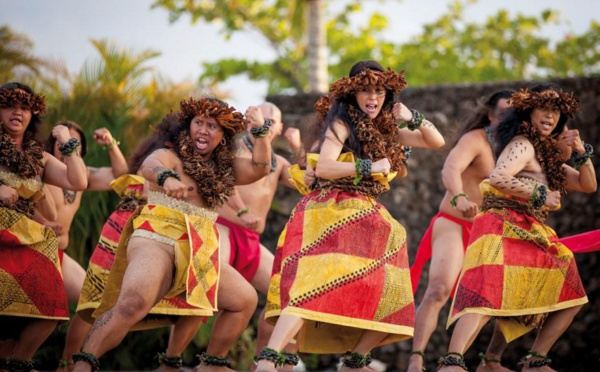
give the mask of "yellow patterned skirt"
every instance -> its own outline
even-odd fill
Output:
[[[100,305],[92,316],[96,318],[114,306],[118,297],[122,281],[127,265],[127,244],[130,237],[137,236],[162,242],[173,246],[175,255],[175,273],[171,287],[163,300],[153,307],[150,313],[145,319],[134,326],[132,330],[145,329],[172,324],[177,316],[212,316],[217,310],[217,293],[220,269],[218,233],[215,225],[216,213],[169,197],[162,193],[150,192],[147,205],[137,210],[129,220],[121,235],[116,255]],[[177,299],[186,303],[178,302]]]
[[[380,344],[385,344],[407,339],[413,335],[414,319],[415,312],[406,249],[406,231],[381,204],[361,194],[335,190],[314,191],[303,198],[294,209],[286,226],[279,239],[267,301],[266,319],[273,324],[280,314],[289,314],[303,318],[305,322],[298,336],[300,351],[313,353],[341,353],[352,349],[366,329],[390,334]]]
[[[506,339],[510,341],[537,327],[542,325],[547,313],[581,305],[588,302],[572,252],[560,242],[554,230],[530,216],[507,208],[493,208],[475,217],[470,239],[448,322],[448,327],[461,316],[467,313],[474,313],[495,316]],[[502,197],[503,193],[486,183],[482,183],[483,196],[492,195]]]

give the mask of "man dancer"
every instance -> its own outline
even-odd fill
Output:
[[[212,315],[218,309],[222,310],[213,326],[212,342],[202,360],[200,370],[230,371],[226,356],[232,345],[243,331],[254,311],[257,299],[254,290],[232,267],[219,261],[218,237],[214,223],[217,215],[215,210],[232,195],[234,185],[251,184],[269,173],[271,154],[269,135],[270,121],[265,121],[258,107],[247,108],[246,118],[252,127],[251,133],[256,139],[252,159],[235,157],[233,153],[233,136],[243,130],[245,122],[241,114],[224,102],[214,99],[205,98],[180,102],[180,131],[172,136],[173,149],[157,150],[143,162],[142,172],[148,184],[148,205],[131,218],[122,236],[113,268],[98,313],[98,317],[81,352],[73,356],[76,371],[99,370],[98,357],[117,346],[131,328],[147,314],[151,307],[164,297],[184,297],[189,304],[198,307],[198,315]]]

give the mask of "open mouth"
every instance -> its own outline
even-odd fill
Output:
[[[368,114],[376,113],[377,111],[378,105],[374,104],[367,104],[365,107]]]
[[[204,138],[199,138],[195,140],[195,145],[198,150],[206,150],[208,147],[208,140]]]

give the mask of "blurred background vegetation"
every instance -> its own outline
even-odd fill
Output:
[[[220,83],[234,76],[243,74],[256,81],[268,82],[268,94],[325,91],[328,83],[344,75],[357,60],[374,59],[397,70],[405,70],[411,87],[430,85],[538,79],[594,75],[600,73],[600,25],[593,21],[582,34],[566,34],[562,40],[552,41],[541,32],[544,26],[565,21],[552,8],[535,15],[514,14],[501,10],[477,22],[467,22],[464,18],[465,9],[474,1],[449,0],[447,11],[434,22],[424,25],[420,33],[404,44],[395,43],[384,36],[391,22],[384,12],[373,12],[364,24],[356,25],[354,16],[362,11],[361,0],[346,0],[334,11],[321,0],[234,0],[218,1],[150,0],[147,6],[167,9],[171,22],[181,22],[181,15],[189,15],[192,22],[219,22],[225,39],[238,32],[253,32],[268,41],[276,56],[275,60],[265,63],[233,58],[203,63],[204,72],[195,83],[175,83],[145,66],[148,61],[160,55],[160,51],[131,49],[106,40],[90,40],[98,54],[76,71],[69,71],[61,61],[43,59],[32,54],[33,44],[27,35],[14,32],[9,25],[0,25],[0,82],[22,81],[47,97],[50,109],[45,119],[47,134],[53,124],[61,120],[71,120],[82,124],[89,139],[95,129],[106,126],[118,140],[125,154],[130,154],[141,139],[150,133],[152,126],[171,110],[176,110],[180,100],[207,93],[227,100],[227,95],[218,89]],[[85,267],[98,238],[101,227],[118,200],[111,192],[86,192],[72,228],[68,253]],[[131,333],[121,346],[103,358],[103,369],[126,370],[155,368],[154,354],[166,348],[168,329]],[[54,369],[60,357],[67,326],[62,324],[41,349],[35,358],[42,362],[41,369]],[[253,352],[254,324],[240,340],[232,352],[233,359],[238,360],[238,369],[247,369]],[[184,358],[191,365],[193,355],[205,348],[210,330],[210,322],[202,328]],[[109,164],[105,150],[91,142],[86,161],[89,166],[105,166]]]

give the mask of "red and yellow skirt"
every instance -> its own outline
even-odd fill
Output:
[[[266,318],[273,323],[280,314],[289,314],[303,318],[305,322],[298,336],[300,351],[314,353],[342,353],[352,349],[366,329],[390,334],[380,344],[385,344],[407,339],[413,335],[415,310],[408,265],[405,230],[389,213],[383,206],[372,199],[359,194],[335,190],[315,191],[304,197],[294,209],[286,226],[279,239],[267,301]]]

